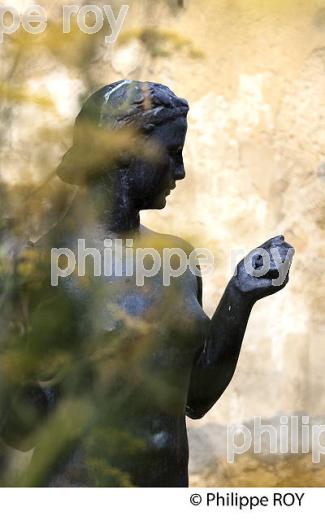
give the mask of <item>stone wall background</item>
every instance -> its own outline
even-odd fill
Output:
[[[71,139],[71,127],[79,106],[79,98],[92,88],[123,78],[159,81],[190,101],[189,130],[185,154],[187,176],[170,198],[167,208],[162,212],[149,212],[143,216],[143,223],[156,230],[182,236],[198,247],[209,247],[215,255],[217,265],[214,273],[204,278],[204,307],[211,316],[231,274],[231,254],[242,251],[241,256],[273,235],[282,234],[297,248],[290,284],[283,292],[257,304],[250,319],[237,371],[227,390],[209,414],[199,421],[188,421],[191,456],[190,471],[193,484],[228,485],[259,485],[275,469],[287,476],[287,463],[264,456],[243,458],[230,468],[226,464],[226,426],[235,423],[249,424],[255,415],[276,423],[280,415],[306,415],[318,417],[324,414],[325,402],[324,297],[325,221],[325,4],[324,0],[187,0],[180,2],[132,0],[123,35],[124,45],[107,46],[100,42],[88,65],[86,78],[57,52],[50,57],[32,46],[24,65],[14,72],[17,83],[23,78],[30,92],[48,96],[57,107],[54,115],[37,104],[19,103],[13,111],[2,152],[5,163],[1,175],[10,182],[22,181],[22,176],[27,175],[34,180],[42,180],[45,171],[54,167]],[[150,52],[150,39],[139,36],[138,27],[149,27],[166,33],[168,56]],[[49,127],[57,138],[50,147],[44,141],[43,126]],[[60,1],[54,5],[44,2],[54,20]],[[2,60],[2,73],[8,72]],[[248,475],[251,470],[257,474],[254,478]]]

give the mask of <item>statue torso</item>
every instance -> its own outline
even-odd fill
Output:
[[[59,280],[59,286],[52,289],[59,295],[57,305],[63,300],[73,307],[71,325],[80,344],[74,344],[72,350],[56,373],[41,375],[42,385],[47,388],[57,406],[67,398],[84,399],[93,406],[92,425],[86,436],[90,440],[103,431],[107,431],[107,442],[117,432],[116,437],[126,437],[123,443],[124,450],[130,441],[138,446],[126,454],[119,448],[112,450],[110,457],[114,465],[131,476],[131,481],[139,485],[156,482],[160,485],[186,485],[188,452],[185,423],[185,408],[191,368],[195,357],[202,348],[208,320],[198,300],[198,289],[196,277],[187,269],[180,277],[170,278],[170,284],[164,283],[163,266],[155,276],[145,278],[143,285],[139,285],[136,273],[127,275],[124,261],[115,264],[122,270],[118,274],[80,277],[72,275]],[[178,239],[156,234],[147,231],[144,247],[158,247],[161,253],[165,247],[174,247]],[[55,247],[69,247],[77,257],[76,241],[70,238]],[[64,481],[67,471],[63,470],[58,478]],[[136,472],[137,461],[141,461],[141,473]],[[93,275],[93,260],[89,259],[89,268]],[[82,454],[78,457],[84,462],[84,449],[79,447]],[[86,247],[95,247],[95,242],[86,243]]]

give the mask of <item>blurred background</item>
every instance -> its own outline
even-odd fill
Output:
[[[324,290],[325,236],[325,1],[318,0],[130,0],[128,14],[117,42],[109,46],[104,42],[108,27],[96,35],[85,35],[73,23],[71,34],[62,35],[61,9],[70,2],[38,0],[48,13],[49,23],[44,34],[36,36],[19,30],[0,45],[1,103],[0,132],[0,200],[2,216],[23,220],[21,233],[33,241],[55,224],[59,213],[64,212],[75,191],[54,177],[52,173],[71,144],[73,123],[86,96],[101,86],[122,79],[150,80],[167,85],[190,104],[189,127],[185,151],[186,178],[169,199],[165,210],[143,213],[141,222],[156,231],[181,236],[195,247],[209,247],[216,257],[215,271],[203,280],[205,310],[211,317],[219,301],[237,259],[272,236],[283,234],[296,250],[290,283],[284,291],[258,303],[252,313],[235,376],[221,399],[201,421],[188,421],[190,448],[190,474],[192,486],[324,485],[325,471],[322,464],[312,464],[310,454],[287,456],[248,453],[237,457],[233,465],[226,462],[227,425],[243,424],[251,429],[254,416],[261,416],[264,423],[279,426],[279,416],[308,415],[317,423],[324,422],[325,411]],[[14,474],[30,455],[9,450],[11,461],[9,471]],[[22,10],[34,2],[15,0],[14,7]],[[109,2],[116,11],[126,2]],[[98,7],[108,2],[95,1]]]

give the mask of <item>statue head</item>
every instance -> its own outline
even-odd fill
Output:
[[[187,130],[187,115],[189,108],[187,101],[178,97],[166,86],[156,83],[124,80],[103,87],[88,98],[76,119],[73,145],[63,158],[56,172],[64,182],[77,185],[90,185],[103,184],[111,190],[118,190],[123,198],[130,198],[137,210],[154,208],[159,209],[165,206],[167,194],[176,186],[176,181],[184,178],[185,172],[182,154]]]

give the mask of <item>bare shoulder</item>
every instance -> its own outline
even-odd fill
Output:
[[[155,232],[141,225],[141,235],[147,245],[146,247],[152,247],[161,251],[163,249],[172,249],[176,257],[178,250],[182,251],[186,254],[188,261],[188,266],[190,261],[190,255],[194,254],[193,263],[196,265],[198,272],[188,268],[186,269],[185,278],[182,277],[186,282],[202,307],[202,281],[200,273],[199,265],[196,258],[196,251],[192,245],[187,241],[177,236]],[[172,267],[178,267],[178,265],[173,265],[173,259],[169,257]]]
[[[153,247],[157,247],[158,249],[165,248],[173,248],[180,249],[185,252],[188,256],[195,250],[193,246],[187,241],[180,237],[174,235],[168,234],[159,233],[152,230],[141,225],[141,236],[144,241],[149,244]]]

